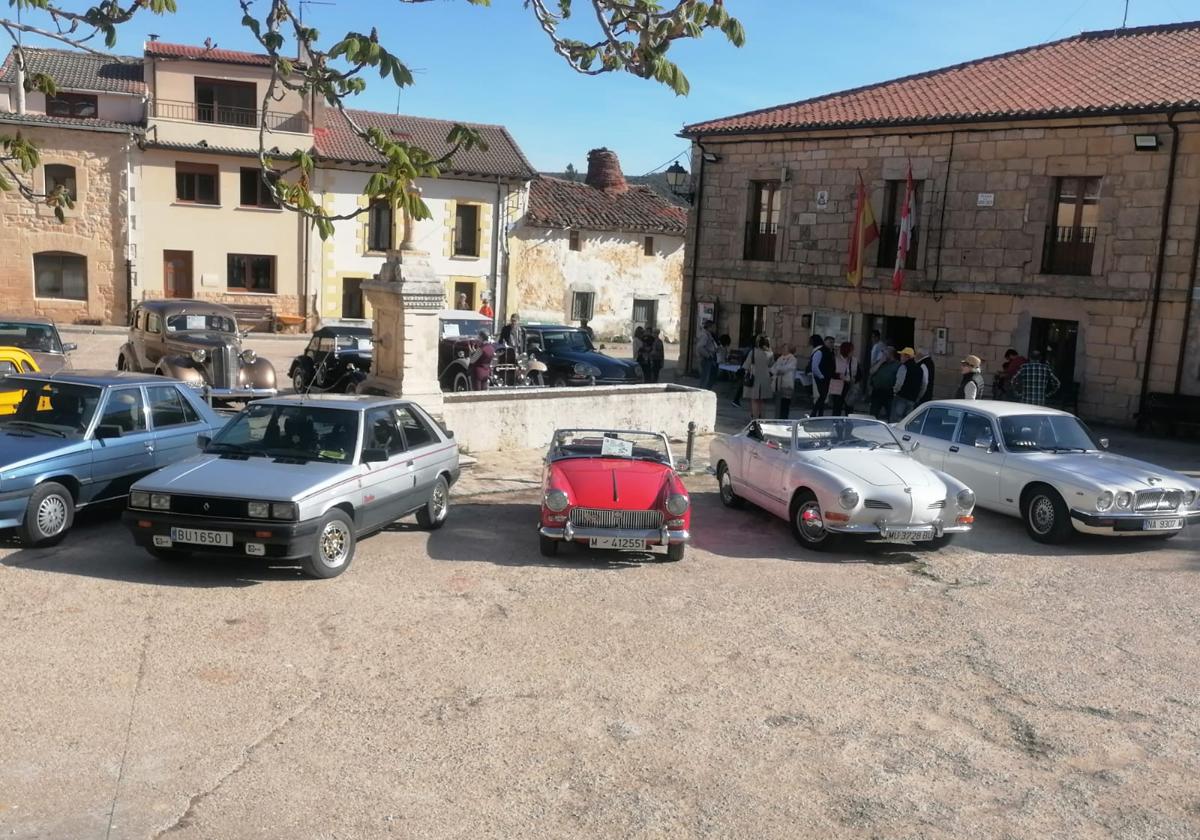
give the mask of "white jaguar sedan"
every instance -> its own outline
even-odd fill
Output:
[[[895,426],[905,444],[918,444],[912,454],[928,466],[958,478],[974,490],[978,506],[1021,518],[1031,538],[1044,543],[1061,543],[1077,532],[1130,536],[1174,537],[1190,522],[1200,522],[1200,483],[1186,476],[1149,463],[1109,453],[1107,439],[1096,439],[1079,419],[1064,411],[1012,402],[944,400],[923,404]]]

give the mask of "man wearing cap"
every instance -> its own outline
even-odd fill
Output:
[[[984,380],[981,371],[981,359],[975,355],[968,355],[961,360],[962,377],[955,395],[955,399],[977,400],[982,397]]]
[[[910,347],[905,347],[900,351],[901,363],[893,390],[892,412],[891,416],[892,422],[896,422],[909,414],[926,388],[925,369],[915,361],[915,351]]]

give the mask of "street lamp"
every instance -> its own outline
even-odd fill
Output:
[[[674,194],[686,198],[690,203],[694,197],[694,193],[686,189],[690,182],[690,174],[676,161],[666,170],[665,175],[668,185]]]

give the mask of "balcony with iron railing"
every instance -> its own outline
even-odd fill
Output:
[[[1049,226],[1046,231],[1045,246],[1043,258],[1043,272],[1049,274],[1086,276],[1091,274],[1097,231],[1097,227]]]
[[[310,120],[306,112],[291,113],[271,111],[262,112],[257,109],[214,104],[202,104],[184,101],[158,99],[153,104],[153,116],[161,119],[238,128],[258,129],[261,123],[268,131],[306,134],[311,132]]]
[[[776,245],[778,233],[778,224],[752,222],[747,224],[744,248],[744,259],[756,261],[774,261],[776,257]]]

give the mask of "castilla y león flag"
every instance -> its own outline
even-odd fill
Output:
[[[906,263],[912,240],[912,236],[916,221],[915,193],[911,162],[910,161],[907,173],[904,201],[900,209],[900,221],[897,242],[897,254],[893,277],[893,290],[898,293],[902,290]]]
[[[851,230],[847,270],[847,279],[851,286],[860,286],[863,272],[864,252],[867,246],[879,238],[879,231],[871,207],[866,188],[858,172],[857,198],[854,218]]]

